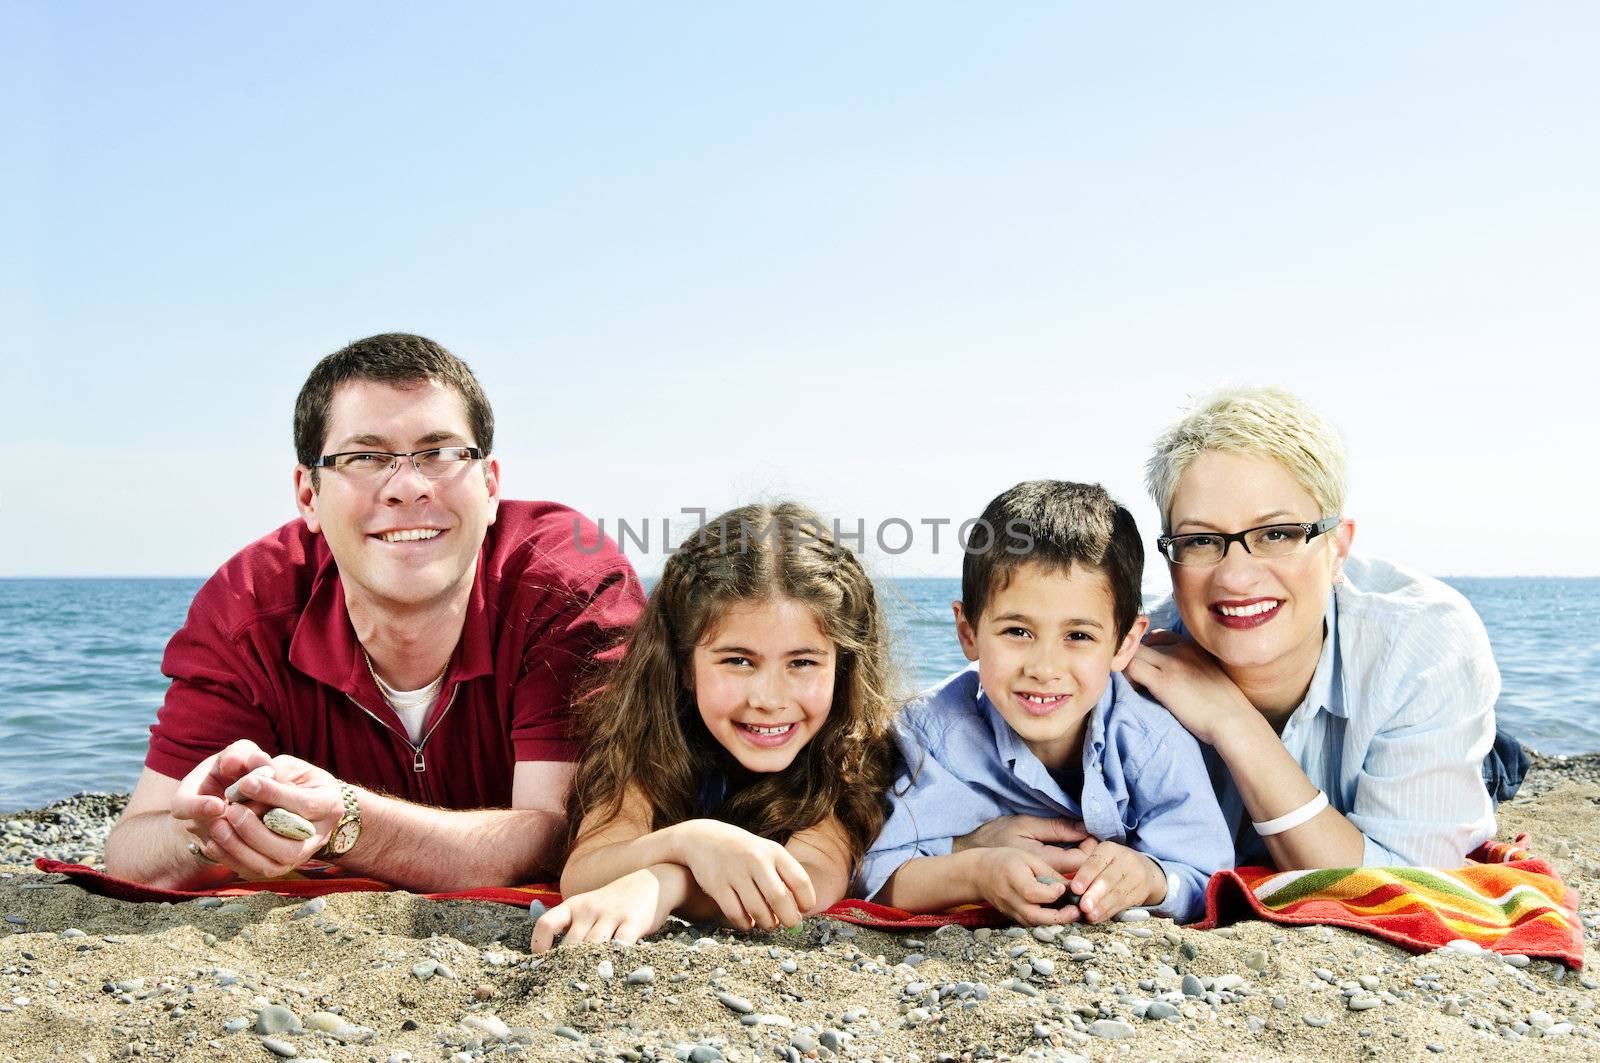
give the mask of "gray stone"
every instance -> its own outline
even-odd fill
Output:
[[[1328,1016],[1322,1016],[1307,1014],[1302,1016],[1302,1018],[1305,1024],[1314,1028],[1319,1028],[1326,1027],[1332,1019]]]
[[[721,1052],[713,1046],[707,1045],[697,1045],[690,1051],[688,1059],[690,1063],[717,1063],[723,1059]]]
[[[1180,1010],[1173,1004],[1166,1001],[1153,1001],[1147,1007],[1143,1017],[1148,1020],[1156,1020],[1175,1019],[1180,1016]]]
[[[655,975],[653,968],[647,965],[638,968],[628,974],[625,979],[625,983],[630,985],[647,984],[653,982]]]
[[[1369,1010],[1381,1006],[1382,1002],[1378,997],[1368,993],[1357,993],[1347,999],[1347,1008],[1352,1011],[1360,1011]]]
[[[297,1015],[291,1010],[281,1005],[269,1004],[262,1007],[258,1013],[255,1024],[256,1032],[262,1034],[278,1034],[283,1033],[294,1034],[302,1032],[302,1025]]]
[[[1100,1019],[1089,1024],[1088,1032],[1091,1036],[1107,1039],[1128,1039],[1135,1036],[1135,1028],[1128,1023],[1118,1020]]]
[[[437,962],[432,960],[424,960],[412,966],[409,974],[425,982],[435,976],[438,966]]]
[[[571,1027],[562,1025],[555,1026],[552,1032],[559,1037],[581,1043],[584,1039],[583,1035]]]
[[[599,962],[596,969],[596,976],[603,981],[611,981],[614,977],[614,964],[608,959]]]
[[[280,1057],[291,1058],[298,1056],[299,1052],[295,1045],[289,1042],[273,1036],[262,1037],[261,1042],[262,1046]]]
[[[1150,915],[1148,911],[1142,908],[1135,907],[1124,910],[1116,916],[1116,921],[1125,923],[1138,922],[1150,919]]]
[[[1183,995],[1190,997],[1202,997],[1205,991],[1204,986],[1200,979],[1192,974],[1185,974],[1182,979],[1181,987]]]
[[[298,920],[317,915],[326,909],[328,902],[326,897],[315,897],[300,906],[292,913],[291,918]]]
[[[316,834],[315,826],[303,817],[282,808],[271,808],[262,817],[262,823],[274,833],[292,840],[307,840]]]
[[[1263,950],[1254,950],[1246,953],[1244,960],[1245,965],[1257,973],[1264,973],[1269,965],[1269,955]]]
[[[716,992],[716,999],[727,1008],[741,1015],[752,1013],[755,1009],[750,1001],[742,997],[726,992]]]
[[[534,900],[529,904],[528,913],[531,920],[537,920],[545,914],[548,909],[542,901]]]

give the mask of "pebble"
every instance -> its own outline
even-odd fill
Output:
[[[1269,965],[1269,957],[1266,951],[1260,950],[1254,950],[1246,953],[1243,961],[1247,967],[1258,973],[1264,973]]]
[[[69,940],[83,938],[87,936],[85,932],[76,928],[68,928],[59,932],[58,937]]]
[[[1047,958],[1041,957],[1035,957],[1030,960],[1033,971],[1040,976],[1047,977],[1053,976],[1055,972],[1055,964]]]
[[[1473,955],[1483,954],[1484,950],[1481,946],[1467,939],[1454,939],[1435,951],[1443,951]]]
[[[413,965],[410,970],[410,974],[422,981],[426,981],[434,977],[437,972],[438,965],[436,961],[426,960]]]
[[[1117,922],[1129,923],[1145,921],[1151,918],[1149,912],[1142,908],[1135,907],[1127,909],[1120,913],[1115,917]]]
[[[1149,1004],[1144,1013],[1144,1019],[1152,1020],[1177,1019],[1180,1015],[1180,1010],[1173,1004],[1166,1001],[1154,1001]]]
[[[534,900],[529,904],[528,913],[531,920],[537,920],[545,914],[548,908],[542,901]]]
[[[297,1015],[290,1009],[281,1005],[269,1004],[262,1007],[258,1013],[255,1024],[255,1031],[262,1034],[297,1033],[302,1032],[302,1025]]]
[[[1199,978],[1192,974],[1185,974],[1182,979],[1181,990],[1185,997],[1201,997],[1205,991],[1203,984]]]
[[[584,1040],[583,1035],[571,1027],[562,1025],[555,1026],[552,1032],[557,1036],[566,1039],[580,1042]]]
[[[1088,1032],[1091,1036],[1107,1039],[1127,1039],[1135,1036],[1135,1030],[1133,1026],[1126,1022],[1118,1020],[1100,1019],[1089,1024]]]
[[[754,1012],[754,1006],[745,998],[726,992],[716,992],[716,999],[727,1008],[741,1015]]]
[[[689,1063],[717,1063],[724,1058],[721,1052],[713,1046],[707,1045],[696,1045],[690,1052],[688,1058]]]
[[[1306,1014],[1301,1017],[1305,1024],[1314,1028],[1319,1028],[1326,1027],[1332,1019],[1328,1016],[1321,1016]]]
[[[224,1032],[230,1034],[240,1032],[250,1025],[250,1020],[246,1017],[238,1017],[226,1022],[223,1026]]]
[[[326,909],[328,903],[327,898],[319,896],[311,899],[297,908],[292,914],[291,918],[297,920],[303,919],[320,914]]]
[[[315,828],[309,821],[299,815],[282,808],[271,808],[262,818],[262,822],[271,831],[283,837],[295,840],[303,840],[311,838],[316,833]]]
[[[262,1046],[280,1057],[291,1058],[298,1056],[298,1049],[291,1043],[276,1037],[268,1036],[261,1039]]]
[[[655,977],[655,973],[652,967],[646,965],[638,968],[628,974],[625,979],[625,984],[634,985],[652,983]]]
[[[307,1028],[321,1032],[332,1033],[347,1025],[346,1020],[337,1014],[325,1011],[317,1011],[308,1016],[304,1023]]]
[[[601,960],[597,966],[596,971],[596,975],[599,979],[609,982],[614,978],[614,964],[609,960]]]
[[[1380,1006],[1382,1002],[1378,997],[1369,993],[1356,993],[1348,998],[1346,1002],[1348,1009],[1352,1011],[1363,1011],[1372,1009]]]
[[[480,1032],[493,1039],[502,1042],[508,1040],[511,1035],[511,1030],[505,1022],[493,1014],[472,1014],[464,1017],[461,1021],[461,1026]]]
[[[1521,954],[1502,954],[1501,959],[1507,964],[1516,968],[1527,968],[1530,964],[1531,960],[1527,955]]]

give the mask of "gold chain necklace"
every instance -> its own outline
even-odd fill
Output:
[[[393,707],[393,701],[388,695],[385,682],[378,677],[369,654],[363,649],[363,656],[368,670],[384,699]],[[422,689],[429,692],[429,701],[438,693],[434,688],[438,687],[442,682],[448,669],[448,659],[446,665],[436,677]]]

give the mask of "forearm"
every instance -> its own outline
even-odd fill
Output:
[[[1226,737],[1215,746],[1228,768],[1251,821],[1264,822],[1291,812],[1316,797],[1317,789],[1262,716],[1253,714],[1226,731]],[[1304,824],[1263,839],[1275,866],[1284,870],[1311,868],[1361,866],[1366,842],[1361,831],[1330,805]]]
[[[349,853],[336,860],[342,869],[414,890],[436,892],[492,885],[517,885],[549,877],[560,855],[566,824],[562,813],[539,809],[448,810],[413,804],[389,796],[357,790],[363,819],[360,837]]]
[[[947,856],[921,857],[907,861],[890,878],[873,899],[880,903],[914,912],[940,911],[959,904],[985,901],[978,879],[979,862],[985,849],[972,849]]]
[[[117,877],[165,889],[204,890],[230,878],[233,874],[228,868],[199,859],[187,849],[194,839],[172,815],[165,811],[150,811],[125,817],[118,822],[106,840],[105,857],[107,873]]]
[[[680,841],[691,820],[625,840],[590,848],[579,847],[569,857],[560,879],[561,891],[566,896],[596,889],[635,871],[663,864],[683,864],[687,875],[686,861],[680,858]]]

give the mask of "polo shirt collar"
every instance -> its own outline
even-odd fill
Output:
[[[355,697],[361,704],[386,704],[371,675],[349,617],[338,568],[324,541],[319,535],[317,549],[322,558],[311,591],[290,642],[289,664],[313,679]],[[462,631],[445,686],[492,673],[493,669],[488,605],[485,597],[484,552],[480,550]]]
[[[1095,799],[1106,790],[1100,765],[1106,743],[1105,719],[1115,696],[1115,674],[1109,679],[1101,698],[1089,713],[1083,744],[1081,763],[1084,790],[1082,806],[1071,798],[1038,757],[1008,723],[979,686],[976,696],[984,710],[995,739],[996,748],[1003,762],[1017,778],[1038,792],[1049,796],[1055,803],[1076,816],[1082,816],[1084,807],[1099,804]]]

